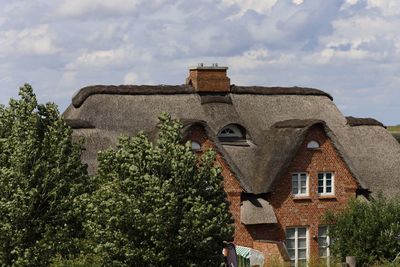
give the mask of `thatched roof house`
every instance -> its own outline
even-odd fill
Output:
[[[224,186],[235,222],[235,244],[261,250],[269,258],[274,255],[283,260],[290,260],[296,267],[314,254],[323,257],[329,256],[329,232],[321,219],[327,210],[340,210],[350,198],[360,196],[368,197],[381,191],[389,198],[400,193],[400,145],[379,121],[372,119],[344,117],[334,103],[330,95],[317,89],[293,87],[248,87],[231,85],[226,73],[227,67],[207,66],[192,67],[185,85],[160,85],[154,86],[140,85],[103,86],[99,85],[82,88],[74,97],[64,116],[73,129],[75,137],[84,137],[86,149],[82,159],[89,164],[89,172],[94,173],[97,165],[97,152],[115,144],[121,134],[134,135],[142,131],[154,139],[157,134],[156,124],[160,113],[165,111],[184,122],[183,136],[194,144],[193,149],[213,147],[217,150],[217,163],[223,168]]]

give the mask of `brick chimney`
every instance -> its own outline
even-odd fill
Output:
[[[227,76],[227,71],[228,67],[220,67],[216,62],[210,66],[206,66],[201,63],[196,67],[189,67],[189,76],[186,80],[186,84],[193,86],[197,92],[207,92],[226,93],[230,92],[230,80]]]

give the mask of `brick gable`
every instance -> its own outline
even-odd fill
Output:
[[[323,224],[323,216],[327,210],[333,211],[342,209],[349,199],[356,196],[356,191],[358,187],[357,182],[352,176],[346,165],[337,152],[331,141],[326,135],[321,126],[316,125],[311,128],[285,175],[276,183],[274,192],[270,196],[268,200],[274,208],[279,224],[279,234],[281,239],[284,240],[285,236],[284,232],[287,227],[296,226],[305,226],[309,227],[309,243],[310,255],[318,255],[318,244],[317,239],[313,238],[318,236],[318,226]],[[309,176],[309,196],[297,198],[291,194],[291,174],[294,172],[307,172]],[[331,172],[335,174],[334,183],[334,196],[318,196],[318,172]],[[311,150],[307,149],[307,143],[312,140],[317,141],[320,145],[320,150]]]
[[[352,177],[351,173],[320,125],[311,127],[300,148],[290,164],[285,174],[275,183],[273,192],[264,195],[273,207],[279,224],[245,226],[240,221],[240,209],[243,190],[238,181],[230,170],[229,166],[218,152],[216,162],[222,169],[222,174],[224,178],[224,186],[230,205],[230,210],[234,219],[235,229],[234,242],[238,245],[256,248],[264,253],[270,259],[276,256],[278,260],[283,258],[279,242],[285,241],[285,228],[295,226],[305,226],[309,228],[309,247],[310,255],[318,255],[318,241],[312,237],[318,237],[318,226],[323,223],[322,218],[327,210],[338,210],[344,207],[349,199],[356,196],[356,191],[358,187],[356,180]],[[294,198],[291,193],[291,176],[292,172],[307,172],[309,176],[309,197]],[[334,191],[334,196],[327,197],[317,195],[317,174],[322,171],[331,172],[335,174]],[[199,125],[190,129],[186,139],[196,141],[201,145],[202,151],[215,147],[212,141],[208,139],[204,130]],[[318,150],[307,150],[307,143],[312,140],[317,141],[321,146]]]

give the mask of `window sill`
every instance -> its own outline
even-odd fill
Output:
[[[249,142],[246,140],[242,140],[244,141],[220,141],[222,145],[231,146],[248,147],[250,146]]]
[[[293,196],[293,200],[296,201],[310,201],[312,200],[310,196]]]
[[[335,195],[320,195],[317,197],[321,200],[335,200],[337,199]]]

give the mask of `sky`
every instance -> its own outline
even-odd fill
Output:
[[[388,125],[400,124],[400,1],[396,0],[112,0],[0,0],[0,103],[7,104],[11,97],[17,97],[18,88],[26,82],[32,85],[41,103],[51,101],[58,104],[61,112],[70,104],[73,94],[84,86],[98,84],[183,84],[188,74],[188,67],[202,62],[206,64],[218,63],[229,67],[228,74],[232,84],[270,86],[299,86],[317,88],[330,93],[344,116],[373,117]]]

